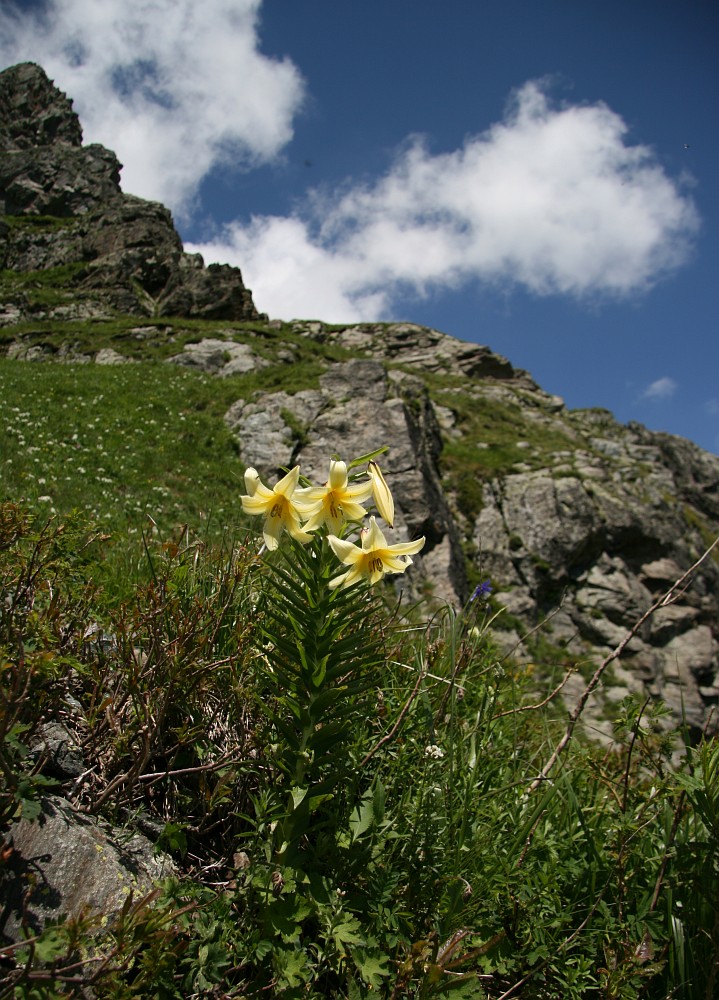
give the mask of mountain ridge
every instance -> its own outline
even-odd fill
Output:
[[[399,535],[428,537],[426,549],[419,558],[411,596],[462,606],[480,580],[492,579],[495,603],[505,609],[496,622],[506,649],[517,648],[522,636],[551,614],[544,632],[543,655],[572,662],[602,658],[667,587],[690,567],[719,532],[719,458],[680,438],[617,422],[607,410],[569,411],[560,398],[545,392],[527,373],[493,351],[411,323],[330,325],[317,321],[273,322],[258,312],[237,268],[204,264],[198,255],[186,255],[166,207],[121,193],[118,158],[102,146],[83,146],[80,124],[70,102],[33,63],[0,72],[0,340],[9,359],[112,363],[142,358],[147,343],[157,344],[167,362],[237,381],[237,398],[223,418],[236,440],[240,459],[269,477],[297,461],[312,479],[325,480],[328,457],[336,451],[348,459],[388,445],[383,463],[397,501]],[[682,715],[694,736],[712,722],[719,691],[719,564],[708,558],[694,576],[694,586],[637,634],[599,700],[593,723],[606,734],[613,705],[628,691],[664,697],[675,721]],[[249,380],[259,372],[276,372],[276,387],[258,391]],[[535,646],[524,658],[534,661],[542,651]],[[101,340],[103,324],[114,332]],[[311,358],[313,375],[302,367]]]

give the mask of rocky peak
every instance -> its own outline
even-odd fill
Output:
[[[81,125],[68,97],[54,86],[40,66],[26,62],[0,72],[0,215],[0,268],[32,275],[29,286],[40,289],[56,267],[71,267],[71,305],[66,301],[48,302],[47,294],[31,295],[15,280],[11,291],[0,286],[0,325],[33,319],[104,316],[112,312],[243,320],[260,317],[236,267],[214,265],[206,268],[200,256],[185,254],[169,211],[162,205],[122,193],[120,185],[121,165],[113,152],[98,144],[83,145]],[[62,226],[52,220],[67,220]]]
[[[1,151],[25,149],[63,143],[75,147],[82,146],[82,132],[79,119],[72,109],[72,102],[65,94],[55,87],[43,69],[36,64],[28,62],[11,67],[0,74],[0,147]]]
[[[0,73],[0,207],[5,215],[31,214],[70,217],[81,215],[99,207],[120,195],[120,164],[114,153],[99,145],[83,146],[81,125],[70,100],[52,84],[42,68],[32,63],[25,63]]]

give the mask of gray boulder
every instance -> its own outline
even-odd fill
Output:
[[[120,910],[131,893],[136,900],[150,892],[160,880],[175,873],[172,860],[157,851],[149,840],[140,834],[121,839],[120,832],[95,819],[78,814],[64,798],[47,797],[39,819],[31,821],[22,819],[13,824],[4,838],[12,850],[2,876],[2,908],[0,912],[0,933],[11,942],[19,941],[25,932],[39,934],[49,921],[55,921],[64,916],[75,917],[83,913],[111,916]]]

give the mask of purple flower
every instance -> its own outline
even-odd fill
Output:
[[[475,599],[488,597],[492,592],[492,587],[490,581],[486,580],[479,584],[475,589],[469,601],[474,601]]]

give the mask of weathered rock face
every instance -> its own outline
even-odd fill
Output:
[[[396,518],[393,537],[397,540],[425,536],[427,544],[416,559],[424,585],[436,598],[458,604],[467,588],[461,542],[440,483],[438,465],[441,437],[432,405],[421,383],[405,384],[402,393],[378,360],[358,360],[331,366],[320,380],[320,389],[289,394],[280,392],[262,396],[257,402],[237,402],[226,415],[226,423],[237,434],[245,463],[256,467],[266,479],[273,480],[279,469],[301,463],[303,472],[316,483],[327,481],[329,456],[336,453],[351,459],[390,444],[387,460],[381,459],[383,470],[390,479],[396,503]],[[406,590],[412,586],[408,579],[401,578],[397,586]]]
[[[37,935],[50,922],[57,922],[62,916],[77,917],[84,913],[109,915],[119,912],[131,892],[136,900],[150,892],[157,882],[175,873],[174,865],[168,857],[159,853],[148,839],[140,834],[124,837],[101,821],[81,815],[62,797],[47,797],[38,821],[19,820],[11,826],[5,838],[13,848],[3,874],[3,904],[0,910],[0,939],[13,942],[21,940],[26,932]]]
[[[185,255],[169,211],[161,205],[121,193],[120,164],[112,152],[99,145],[83,146],[80,124],[67,97],[54,87],[41,68],[28,62],[0,72],[0,214],[8,218],[0,222],[0,267],[19,272],[47,271],[53,268],[75,265],[68,281],[85,306],[85,316],[104,315],[111,311],[148,315],[165,315],[238,320],[259,318],[238,268],[215,265],[206,268],[198,255]],[[34,303],[21,293],[14,295],[6,290],[3,296],[5,314],[13,324],[27,318],[61,318],[47,302]],[[65,221],[52,224],[48,217]]]
[[[397,502],[397,530],[400,537],[427,536],[427,547],[417,559],[413,597],[423,593],[461,605],[471,594],[467,576],[490,578],[497,603],[506,610],[496,621],[510,647],[551,613],[544,635],[560,657],[597,662],[613,649],[650,606],[696,561],[719,530],[719,459],[682,439],[618,423],[605,411],[567,411],[561,400],[545,393],[529,376],[490,351],[411,324],[365,325],[343,329],[298,321],[293,331],[323,344],[361,351],[367,359],[329,365],[316,390],[270,393],[232,407],[225,419],[237,436],[243,459],[270,480],[297,461],[313,481],[325,482],[327,456],[337,452],[348,459],[388,444],[384,465]],[[675,723],[681,718],[695,735],[708,723],[719,698],[719,562],[709,557],[679,600],[657,613],[631,642],[604,695],[610,703],[630,691],[663,697]],[[465,413],[484,408],[514,434],[514,453],[497,468],[494,443],[479,439]],[[469,504],[449,459],[456,448],[472,466],[478,501]],[[456,388],[439,395],[426,389],[436,374],[455,381]],[[601,702],[591,725],[606,726]]]
[[[82,134],[79,121],[72,111],[72,101],[58,90],[48,85],[47,77],[39,67],[30,63],[23,63],[2,72],[3,82],[0,91],[0,150],[8,150],[48,146],[55,142],[62,142],[75,147],[81,146]]]

